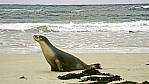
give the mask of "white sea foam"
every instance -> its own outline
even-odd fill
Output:
[[[128,8],[131,9],[149,9],[149,5],[145,5],[147,6],[135,6]]]
[[[30,29],[41,28],[39,27],[46,26],[47,28],[47,30],[62,31],[68,32],[69,30],[69,32],[72,31],[70,32],[81,31],[79,32],[84,31],[94,32],[103,31],[149,31],[149,20],[143,21],[134,21],[130,22],[116,23],[105,23],[101,22],[91,23],[72,23],[74,22],[66,23],[60,23],[62,24],[54,23],[1,23],[0,25],[0,29],[16,30],[20,30],[22,31]]]
[[[86,10],[75,10],[71,11],[71,13],[73,13],[84,12]]]
[[[149,5],[145,6],[142,6],[142,8],[149,9]]]
[[[32,28],[41,26],[45,25],[49,25],[46,23],[1,23],[0,25],[0,29],[4,29],[13,30],[23,30],[21,31],[27,30]]]

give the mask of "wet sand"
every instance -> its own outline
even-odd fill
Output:
[[[1,54],[0,57],[0,84],[53,84],[60,84],[77,83],[78,81],[77,79],[65,80],[59,80],[57,77],[57,76],[62,75],[69,73],[73,73],[71,72],[54,72],[50,71],[50,67],[46,61],[42,54]],[[96,63],[100,63],[103,69],[98,71],[110,73],[115,75],[119,75],[125,80],[134,81],[138,82],[149,81],[149,66],[145,65],[148,63],[149,59],[149,54],[97,54],[99,53],[93,54],[88,54],[90,53],[85,54],[81,53],[82,54],[73,54],[77,57],[88,64]],[[21,79],[19,78],[23,76],[27,78],[24,79]],[[72,71],[75,72],[82,72],[80,71]]]

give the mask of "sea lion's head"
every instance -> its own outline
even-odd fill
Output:
[[[44,36],[38,35],[34,35],[33,37],[35,41],[36,41],[40,43],[43,41],[46,42],[49,40]]]

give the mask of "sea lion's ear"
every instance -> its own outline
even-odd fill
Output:
[[[40,40],[42,40],[42,37],[39,37]]]

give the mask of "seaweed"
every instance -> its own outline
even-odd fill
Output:
[[[90,81],[88,80],[92,81],[98,81],[93,83],[104,83],[102,84],[108,83],[114,81],[121,80],[122,78],[121,77],[117,75],[113,75],[109,73],[102,73],[95,69],[87,69],[83,71],[80,73],[75,74],[77,73],[70,73],[62,76],[58,76],[58,78],[62,80],[75,79],[80,79],[79,83],[80,82]],[[100,77],[94,76],[93,75],[103,76],[105,77]],[[85,77],[86,76],[90,76],[82,79],[81,78],[81,77]]]
[[[62,76],[58,76],[59,79],[63,80],[76,79],[80,79],[79,83],[80,82],[93,81],[95,82],[89,83],[90,84],[106,84],[114,81],[118,81],[122,80],[121,76],[117,75],[115,75],[108,73],[102,73],[98,71],[100,70],[95,69],[91,68],[93,69],[87,69],[83,71],[80,73],[70,73]],[[141,83],[136,82],[132,81],[123,81],[125,82],[115,83],[116,84],[149,84],[149,82],[147,81],[145,81]]]

